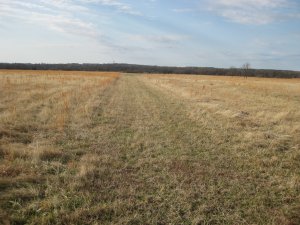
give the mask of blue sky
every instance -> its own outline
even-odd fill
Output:
[[[243,63],[248,62],[255,68],[287,69],[300,70],[300,0],[294,0],[128,0],[30,0],[26,1],[16,0],[0,0],[0,62],[65,63],[75,62],[80,63],[110,63],[114,62],[156,65],[183,66],[189,66],[240,67]]]

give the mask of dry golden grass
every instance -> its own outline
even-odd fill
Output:
[[[0,71],[0,221],[7,224],[232,224],[276,224],[295,225],[300,223],[300,79],[277,79],[174,75],[120,75],[115,73],[45,71]]]
[[[203,113],[209,112],[213,116],[218,117],[220,121],[238,123],[243,126],[249,126],[254,129],[253,133],[257,133],[256,125],[265,131],[274,132],[277,136],[281,136],[289,135],[294,136],[297,140],[294,147],[298,147],[299,142],[300,120],[300,79],[281,79],[259,78],[228,77],[224,76],[203,76],[183,75],[179,76],[173,75],[149,75],[144,77],[146,77],[158,86],[175,94],[189,100],[193,103],[190,113],[192,117],[201,117]]]
[[[97,105],[100,97],[104,90],[115,81],[119,77],[118,73],[73,72],[33,71],[12,71],[0,70],[0,155],[1,159],[0,174],[1,208],[7,208],[11,209],[31,201],[41,195],[38,184],[42,184],[47,180],[56,180],[52,177],[61,170],[67,170],[67,164],[72,164],[75,159],[76,154],[81,154],[79,149],[82,143],[77,135],[89,135],[85,129],[92,123],[94,109]],[[68,151],[63,145],[78,141],[79,145],[74,150],[75,152]],[[0,215],[1,219],[14,215],[12,212],[8,213],[4,211]],[[12,204],[17,204],[13,208]]]
[[[266,207],[262,210],[270,210],[273,220],[263,220],[253,223],[255,216],[260,216],[264,213],[253,214],[253,220],[248,223],[273,224],[300,224],[300,218],[300,109],[300,79],[281,79],[230,77],[211,76],[173,75],[145,75],[143,79],[167,95],[171,96],[184,104],[187,116],[197,124],[201,124],[211,138],[209,145],[213,148],[221,147],[222,151],[217,153],[222,159],[220,163],[225,168],[235,168],[235,171],[225,175],[236,177],[256,188],[252,196],[239,184],[235,184],[237,188],[244,189],[239,191],[244,194],[244,198],[252,198],[252,207],[260,207],[270,203],[271,207]],[[232,157],[230,164],[224,163]],[[264,197],[265,201],[255,201]],[[290,220],[285,217],[294,218]]]

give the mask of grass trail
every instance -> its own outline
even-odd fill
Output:
[[[99,134],[105,130],[105,137],[99,138],[104,141],[96,147],[96,153],[99,161],[95,162],[93,176],[102,178],[96,180],[96,184],[87,179],[85,190],[94,188],[103,194],[91,197],[98,202],[104,202],[107,223],[130,224],[230,224],[268,224],[287,223],[292,220],[298,222],[297,210],[299,190],[278,186],[272,187],[271,178],[284,175],[273,171],[269,174],[263,173],[267,168],[257,168],[255,163],[247,162],[248,158],[241,155],[237,155],[234,146],[235,137],[232,132],[226,135],[222,129],[216,135],[216,128],[189,118],[189,108],[186,103],[163,92],[134,75],[125,75],[120,79],[98,119],[100,125],[93,131]],[[97,210],[94,216],[99,219]],[[96,156],[90,159],[95,161]]]

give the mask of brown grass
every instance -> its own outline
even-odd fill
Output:
[[[67,150],[65,146],[75,138],[73,133],[78,133],[85,132],[83,128],[90,124],[93,117],[93,112],[103,91],[120,76],[116,73],[112,73],[45,71],[12,71],[0,70],[0,147],[1,165],[0,169],[1,208],[5,211],[0,214],[14,221],[23,220],[20,214],[14,219],[14,207],[11,202],[21,205],[34,201],[40,195],[42,190],[35,190],[35,188],[41,189],[40,182],[44,183],[44,179],[51,181],[58,179],[51,176],[62,173],[60,170],[66,171],[66,164],[72,164],[74,160],[77,160],[73,152]],[[33,188],[38,196],[30,194]],[[18,194],[21,187],[23,195]]]
[[[45,71],[6,71],[0,71],[0,222],[15,224],[280,224],[291,225],[300,223],[300,150],[300,79],[278,79],[227,77],[176,75],[120,75],[115,73]]]

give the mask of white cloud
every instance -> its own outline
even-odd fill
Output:
[[[245,8],[251,7],[258,8],[272,8],[281,6],[286,3],[286,0],[216,0],[215,3],[224,6],[234,7]]]
[[[79,5],[66,0],[41,0],[39,3],[29,2],[24,3],[23,1],[15,0],[8,1],[2,0],[0,4],[0,19],[8,23],[12,23],[15,21],[19,24],[31,24],[38,25],[54,30],[64,33],[73,34],[91,37],[95,37],[101,35],[96,31],[95,26],[92,22],[81,19],[78,15],[81,13],[79,12],[88,11],[88,8]]]
[[[280,20],[286,17],[283,12],[285,10],[289,11],[292,10],[292,3],[288,0],[217,0],[213,1],[205,1],[208,6],[208,10],[231,21],[243,24],[255,24],[259,25],[268,24],[275,21]]]
[[[176,8],[172,9],[173,12],[178,13],[187,13],[195,11],[195,9],[193,8]]]
[[[90,3],[99,4],[107,6],[110,6],[115,8],[119,11],[123,13],[135,15],[141,15],[141,13],[135,10],[128,4],[126,4],[116,0],[79,0],[80,2],[85,3]]]
[[[97,25],[90,19],[94,16],[98,18],[100,17],[98,13],[96,15],[89,4],[97,4],[112,7],[119,12],[136,15],[139,13],[134,11],[130,5],[114,0],[49,0],[29,1],[25,2],[21,0],[0,0],[0,21],[5,21],[6,24],[16,20],[18,24],[29,23],[39,25],[62,33],[79,35],[99,39],[101,35]]]
[[[40,0],[39,2],[40,5],[44,5],[44,7],[50,7],[56,9],[67,11],[75,12],[79,12],[88,11],[88,8],[84,6],[77,3],[77,1],[71,0]]]
[[[164,34],[162,35],[129,35],[129,39],[133,41],[148,42],[163,44],[177,43],[184,40],[188,39],[188,36],[184,35],[165,34]]]

